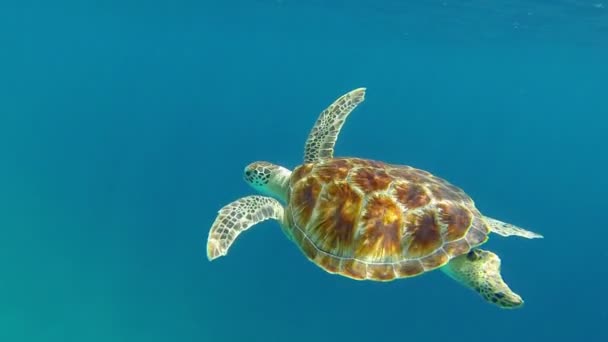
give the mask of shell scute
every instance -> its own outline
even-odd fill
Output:
[[[420,261],[423,267],[426,271],[432,270],[444,265],[449,261],[450,257],[441,247],[432,254],[422,258]]]
[[[432,194],[435,199],[440,200],[445,200],[457,202],[469,202],[470,200],[468,196],[464,192],[458,188],[442,180],[431,183],[428,185],[428,189]]]
[[[315,209],[322,187],[320,182],[314,177],[307,176],[293,186],[290,197],[291,204],[291,209],[294,214],[294,221],[298,227],[305,227],[311,219],[313,212]]]
[[[331,163],[327,163],[321,164],[315,167],[314,174],[318,177],[320,181],[324,182],[337,181],[342,181],[346,179],[352,166],[348,161],[343,159],[339,159]]]
[[[390,197],[381,195],[377,196],[372,196],[366,203],[361,220],[361,225],[359,228],[359,234],[355,243],[355,257],[370,262],[395,262],[401,259],[401,250],[402,229],[403,223],[401,210],[395,202]]]
[[[485,222],[479,217],[475,217],[472,224],[465,237],[466,240],[471,247],[477,246],[483,243],[488,239],[489,229]]]
[[[348,183],[330,183],[325,185],[325,188],[320,195],[318,201],[315,216],[308,224],[305,232],[314,243],[323,251],[345,257],[352,256],[352,252],[357,220],[362,204],[362,199],[360,195],[356,193]]]
[[[467,253],[471,248],[471,247],[465,239],[459,239],[459,240],[447,242],[443,246],[444,251],[451,257],[453,257]]]
[[[367,278],[367,264],[361,261],[354,259],[346,259],[342,261],[342,270],[341,270],[344,275],[354,279],[362,280]]]
[[[367,167],[362,167],[354,169],[350,181],[355,185],[361,190],[365,193],[369,193],[375,191],[379,191],[386,190],[391,182],[392,182],[392,178],[382,169],[371,168]]]
[[[455,203],[439,203],[437,206],[439,210],[439,216],[442,222],[444,222],[447,226],[447,230],[446,239],[449,241],[453,241],[462,238],[467,232],[472,223],[473,217],[472,213],[462,205]]]
[[[315,257],[314,262],[322,266],[327,272],[332,273],[336,273],[340,271],[341,265],[341,261],[340,259],[326,253],[318,252]]]
[[[422,184],[432,183],[432,175],[428,172],[411,167],[407,166],[393,166],[389,168],[388,173],[395,178],[405,180],[409,182],[415,183]]]
[[[407,221],[405,236],[405,240],[407,247],[407,256],[411,258],[419,258],[431,253],[440,247],[443,244],[440,224],[433,210],[427,209],[423,209],[410,212],[406,215],[406,223]]]
[[[393,187],[393,193],[398,202],[406,208],[409,209],[414,209],[428,205],[431,201],[431,198],[427,192],[425,187],[417,183],[401,181],[397,181]]]
[[[415,276],[425,272],[424,268],[419,260],[405,260],[395,265],[395,271],[398,277],[402,277],[402,278]]]
[[[393,280],[396,276],[393,264],[369,264],[367,267],[367,278],[382,281],[386,281]]]
[[[313,245],[311,241],[305,237],[304,237],[300,240],[299,241],[299,245],[303,253],[311,260],[315,260],[318,252],[317,248]]]
[[[292,173],[290,181],[290,185],[293,187],[294,185],[305,177],[310,175],[313,169],[314,165],[315,164],[309,163],[301,165],[295,169]]]

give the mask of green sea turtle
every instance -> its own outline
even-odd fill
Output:
[[[334,147],[340,131],[347,117],[364,99],[366,88],[358,88],[342,96],[321,113],[306,142],[303,163],[292,170],[266,162],[253,162],[244,169],[244,180],[262,194],[243,197],[223,207],[211,227],[207,243],[207,254],[209,261],[225,255],[239,234],[260,222],[269,219],[278,221],[287,237],[294,242],[308,259],[328,272],[360,280],[386,281],[416,276],[438,268],[462,284],[476,291],[487,301],[503,308],[516,308],[523,304],[522,298],[511,290],[503,280],[500,271],[500,259],[495,253],[477,248],[487,241],[490,231],[506,237],[513,235],[529,238],[541,238],[542,236],[507,223],[482,215],[472,200],[463,190],[428,172],[408,166],[391,164],[369,159],[334,157]]]

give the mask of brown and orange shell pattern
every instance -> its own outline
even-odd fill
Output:
[[[336,273],[355,279],[385,281],[418,275],[445,265],[451,258],[465,253],[486,241],[489,229],[473,202],[462,190],[425,171],[406,166],[392,165],[376,161],[356,158],[336,158],[311,164],[300,165],[292,174],[286,214],[287,232],[308,258],[330,273]]]

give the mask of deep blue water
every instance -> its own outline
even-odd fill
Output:
[[[255,1],[96,2],[60,1],[55,2],[3,1],[0,9],[0,341],[469,341],[607,341],[608,335],[606,192],[608,156],[608,4],[601,1],[430,1],[419,5],[404,1]],[[326,273],[311,263],[284,237],[276,223],[267,221],[242,235],[226,257],[210,264],[205,257],[205,240],[218,208],[253,191],[242,181],[242,168],[251,161],[266,160],[292,168],[301,163],[304,141],[319,112],[341,94],[360,86],[368,87],[366,101],[350,116],[337,144],[338,155],[367,157],[426,169],[467,190],[484,213],[545,234],[544,240],[493,237],[485,246],[502,256],[504,278],[527,302],[521,310],[499,310],[438,272],[391,283],[358,282]]]

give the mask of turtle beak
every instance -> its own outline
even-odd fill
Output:
[[[521,307],[524,303],[523,299],[517,294],[511,291],[506,292],[494,292],[488,300],[489,301],[503,308],[508,309],[513,309]]]

